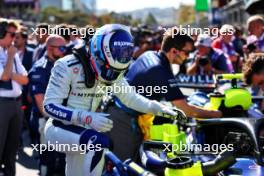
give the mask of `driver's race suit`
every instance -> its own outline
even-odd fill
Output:
[[[57,60],[52,71],[48,86],[46,92],[44,102],[44,109],[50,118],[49,119],[45,128],[45,132],[46,142],[53,144],[78,144],[78,145],[91,143],[96,144],[100,144],[102,148],[106,148],[108,138],[103,134],[91,129],[90,125],[80,123],[81,119],[90,112],[96,112],[104,94],[103,88],[108,87],[96,79],[93,88],[87,88],[84,83],[84,73],[82,65],[74,55],[69,55]],[[103,169],[105,149],[100,151],[92,150],[87,150],[86,154],[80,154],[80,152],[64,150],[62,151],[66,153],[66,176],[80,176],[85,175],[100,176]],[[145,113],[155,113],[162,112],[166,113],[164,106],[157,102],[149,100],[146,98],[129,89],[129,92],[123,91],[119,91],[113,92],[127,107]],[[125,79],[122,79],[110,86],[115,87],[121,86],[122,87],[129,86]],[[61,150],[57,146],[56,150]],[[93,119],[88,118],[88,121]]]

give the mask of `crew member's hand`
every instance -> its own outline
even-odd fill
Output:
[[[223,114],[221,111],[217,110],[218,111],[212,111],[212,117],[215,118],[220,118],[224,115]]]

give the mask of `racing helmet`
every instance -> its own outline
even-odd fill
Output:
[[[91,62],[93,68],[95,72],[97,79],[105,83],[111,84],[121,79],[129,66],[132,60],[133,49],[134,47],[133,38],[129,31],[127,26],[116,24],[107,24],[98,29],[92,38],[90,42]]]

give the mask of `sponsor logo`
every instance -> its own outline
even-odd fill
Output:
[[[101,97],[105,94],[88,93],[81,93],[71,92],[71,95],[81,97],[94,97],[99,98],[97,97]]]
[[[261,168],[261,166],[255,165],[251,165],[247,168],[254,170],[262,169]]]
[[[57,109],[56,109],[48,105],[46,105],[45,108],[47,112],[53,115],[66,119],[67,117],[67,113],[62,111],[63,110]]]
[[[73,69],[73,73],[76,74],[80,73],[79,72],[79,68],[78,67],[74,67]]]
[[[115,41],[114,44],[114,46],[122,46],[120,47],[125,46],[129,46],[133,47],[135,45],[133,43],[124,41]]]
[[[86,121],[86,125],[87,123],[88,125],[92,123],[92,117],[91,116],[87,116],[85,120]]]
[[[37,79],[41,78],[41,75],[32,75],[32,79]]]
[[[77,90],[81,90],[86,89],[88,88],[84,86],[82,87],[76,87]]]
[[[95,135],[94,135],[89,139],[88,144],[93,143],[97,140],[97,136]]]

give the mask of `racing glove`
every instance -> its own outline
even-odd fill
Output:
[[[187,122],[187,117],[183,111],[175,107],[173,107],[167,106],[163,104],[156,101],[152,101],[152,113],[153,111],[154,115],[161,116],[167,118],[169,118],[183,122]]]
[[[80,111],[82,112],[78,112],[77,119],[77,123],[85,126],[89,126],[95,130],[101,132],[106,132],[111,130],[113,126],[113,122],[112,120],[107,118],[109,115],[110,114],[102,113],[92,112]]]

